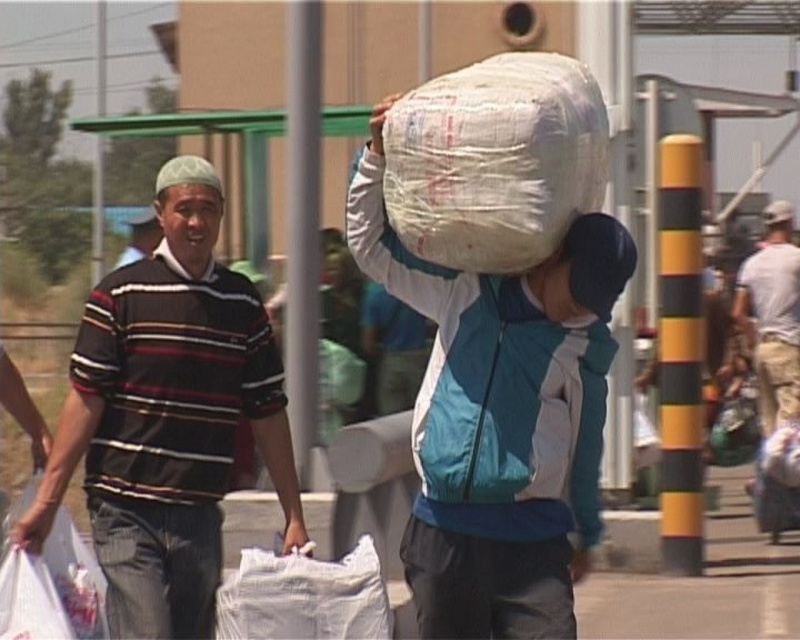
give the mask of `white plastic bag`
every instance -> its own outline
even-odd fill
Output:
[[[75,637],[51,578],[42,558],[19,550],[9,550],[0,568],[0,640],[32,640],[71,639]]]
[[[577,214],[602,210],[608,174],[609,122],[600,87],[585,64],[561,54],[537,52],[508,52],[433,79],[403,96],[388,112],[384,133],[386,160],[384,195],[389,221],[406,248],[418,257],[455,269],[484,273],[521,272],[545,260],[557,247]]]
[[[762,467],[765,474],[769,475],[787,487],[796,488],[800,487],[800,422],[795,421],[780,421],[772,435],[767,439],[764,445],[764,454],[762,462]]]
[[[646,394],[637,391],[636,398],[636,404],[634,412],[634,428],[635,440],[634,465],[637,470],[649,467],[658,463],[661,457],[661,442],[656,429],[649,415],[649,403]]]
[[[105,601],[107,582],[93,553],[82,540],[66,508],[62,506],[57,511],[51,531],[43,547],[42,556],[77,638],[92,640],[110,637],[105,612]],[[10,530],[11,525],[33,504],[42,476],[40,472],[30,479],[19,498],[12,506],[7,517],[6,529]]]
[[[299,555],[276,557],[273,552],[255,548],[243,549],[239,570],[225,581],[217,593],[217,638],[229,640],[239,639],[312,638],[362,638],[379,639],[392,637],[387,593],[380,572],[380,563],[370,536],[362,536],[355,550],[339,562],[325,562]]]

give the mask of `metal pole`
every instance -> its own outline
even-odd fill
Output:
[[[664,572],[675,575],[698,576],[703,575],[704,539],[704,487],[702,455],[704,424],[702,380],[705,326],[704,322],[702,284],[702,186],[704,143],[700,137],[687,135],[671,135],[663,139],[660,146],[661,160],[659,235],[661,247],[660,257],[659,378],[660,419],[662,438],[662,458],[660,467],[662,560]]]
[[[615,78],[617,65],[615,32],[617,25],[614,19],[613,2],[578,2],[575,6],[578,29],[577,57],[587,64],[598,83],[608,110],[611,140],[610,151],[611,174],[603,210],[617,215],[617,176],[621,167],[621,154],[617,149],[621,139],[617,134],[621,121],[619,112],[617,84]],[[601,471],[601,481],[602,489],[626,500],[630,487],[630,477],[624,470],[631,456],[630,432],[622,414],[618,398],[625,390],[625,373],[620,371],[632,365],[623,361],[624,355],[618,354],[608,377],[608,391],[607,414],[604,432],[605,443]],[[615,315],[614,324],[620,319]]]
[[[418,10],[418,81],[420,85],[425,82],[431,77],[432,69],[431,41],[432,41],[431,6],[430,0],[420,0]]]
[[[4,151],[0,156],[0,291],[4,291],[4,274],[2,266],[2,262],[3,252],[6,246],[6,216],[8,209],[7,184],[7,167],[6,154]],[[2,318],[2,307],[0,307],[0,321]]]
[[[105,270],[104,261],[104,159],[105,140],[102,135],[97,135],[95,142],[95,160],[93,194],[94,205],[93,220],[92,265],[92,285],[96,284],[103,278]],[[106,112],[106,0],[97,0],[97,109],[99,118],[105,116]]]
[[[7,176],[6,151],[0,154],[0,291],[4,291],[4,274],[2,266],[2,259],[6,244],[6,223],[7,201]],[[0,516],[4,516],[6,508],[8,504],[8,496],[4,489],[0,489]],[[5,451],[5,430],[6,420],[0,420],[0,450]],[[0,306],[0,320],[2,320],[2,306]]]
[[[660,96],[659,84],[657,80],[648,80],[646,84],[647,101],[646,110],[646,133],[645,137],[646,159],[647,209],[648,209],[646,242],[647,306],[649,313],[649,326],[653,326],[658,313],[658,200],[659,178],[659,144],[660,132],[659,128]]]
[[[287,159],[288,173],[287,206],[289,225],[287,328],[287,388],[294,450],[301,486],[305,488],[309,480],[310,451],[318,439],[319,413],[319,380],[318,347],[320,310],[319,297],[320,159],[320,141],[322,6],[318,0],[290,3],[288,7],[287,73],[288,83],[288,130]]]
[[[763,149],[762,142],[759,140],[754,140],[752,145],[753,169],[755,171],[762,165]],[[763,183],[759,180],[754,186],[754,190],[757,192],[763,192]]]
[[[614,62],[614,85],[615,101],[618,106],[618,127],[612,148],[614,152],[613,169],[615,215],[629,230],[633,231],[632,210],[632,188],[630,156],[634,153],[631,120],[633,101],[632,83],[633,79],[631,28],[631,4],[629,0],[620,0],[612,5],[615,11],[616,55]],[[620,298],[617,311],[617,319],[613,326],[614,335],[619,344],[615,370],[615,398],[617,406],[618,451],[616,476],[622,490],[632,487],[633,471],[633,365],[634,361],[633,298],[632,285],[628,285]]]

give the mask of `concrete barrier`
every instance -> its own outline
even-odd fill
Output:
[[[344,427],[336,433],[328,449],[328,464],[336,490],[336,500],[333,519],[332,545],[334,557],[340,557],[353,548],[362,534],[372,534],[381,563],[383,576],[387,580],[403,580],[403,568],[399,556],[400,543],[416,495],[420,485],[413,463],[410,440],[412,412],[408,411]]]
[[[328,451],[328,462],[330,471],[334,481],[340,490],[349,493],[359,493],[368,491],[380,484],[403,476],[414,471],[410,442],[412,410],[344,427],[335,434]]]

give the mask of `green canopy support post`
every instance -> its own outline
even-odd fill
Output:
[[[257,132],[246,130],[243,134],[243,147],[242,162],[245,187],[245,225],[247,256],[256,269],[263,270],[270,252],[270,225],[271,217],[269,207],[269,157],[268,140],[266,136]]]
[[[231,156],[231,136],[225,133],[222,137],[222,178],[226,196],[230,202],[234,191],[232,183]],[[233,235],[234,229],[232,216],[228,215],[223,218],[223,222],[225,233],[224,252],[228,265],[240,257],[236,253]]]

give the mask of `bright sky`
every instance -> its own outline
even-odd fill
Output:
[[[27,78],[33,65],[52,71],[55,86],[66,79],[73,79],[75,94],[70,118],[89,116],[97,113],[95,56],[96,6],[94,2],[9,2],[0,0],[0,90],[13,78]],[[659,37],[641,36],[635,43],[637,73],[659,73],[680,82],[775,94],[784,92],[784,75],[789,65],[789,38],[784,36],[702,36]],[[149,25],[176,19],[176,1],[148,2],[110,0],[107,5],[108,55],[108,87],[107,110],[108,114],[121,114],[145,103],[144,89],[155,75],[165,79],[169,86],[176,87],[178,80],[163,57]],[[780,119],[722,120],[717,130],[718,190],[737,191],[753,171],[753,142],[760,141],[765,159],[793,125],[797,116],[786,116]],[[764,180],[764,189],[800,204],[800,140],[799,136],[784,152]],[[93,135],[69,132],[60,148],[61,155],[92,158]],[[0,113],[3,107],[3,93],[0,93]]]
[[[636,42],[636,74],[657,73],[686,84],[705,85],[737,90],[777,95],[785,93],[785,72],[797,61],[790,61],[790,40],[788,36],[640,36]],[[716,151],[717,165],[717,190],[737,192],[754,171],[753,148],[755,142],[761,142],[763,162],[797,123],[800,113],[779,118],[739,119],[718,119]],[[800,133],[777,159],[763,181],[763,189],[777,198],[790,199],[800,208]]]
[[[28,79],[33,67],[39,67],[52,73],[51,87],[59,87],[64,80],[73,80],[74,99],[68,118],[84,117],[97,114],[97,69],[96,62],[97,6],[95,2],[38,2],[27,0],[12,2],[0,0],[0,113],[5,108],[5,86],[13,79]],[[107,39],[107,114],[122,114],[136,107],[145,108],[146,99],[144,90],[155,76],[162,78],[169,87],[176,88],[178,79],[165,59],[149,26],[156,23],[173,21],[177,16],[177,4],[173,1],[161,2],[111,1],[106,3]],[[60,155],[92,158],[95,136],[85,133],[67,132],[60,148]]]

